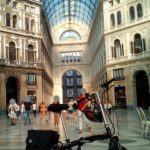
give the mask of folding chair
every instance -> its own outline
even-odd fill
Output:
[[[150,128],[150,121],[148,120],[147,119],[145,113],[141,107],[139,107],[139,111],[141,115],[142,119],[145,123],[144,124],[144,136],[147,137],[148,128],[149,130]]]

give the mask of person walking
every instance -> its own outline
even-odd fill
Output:
[[[8,107],[8,115],[10,119],[11,117],[11,125],[16,125],[16,118],[17,120],[16,111],[16,106],[17,108],[16,100],[13,98],[11,98],[9,102],[10,103]]]
[[[36,117],[37,109],[36,102],[34,101],[32,105],[32,109],[33,111],[34,117]]]
[[[60,113],[62,112],[53,112],[54,116],[54,126],[58,127],[59,126],[60,118]],[[59,96],[54,96],[54,100],[53,104],[59,104]]]
[[[80,94],[78,97],[78,118],[79,122],[78,120],[79,124],[79,129],[78,134],[82,134],[83,130],[83,128],[86,128],[90,133],[92,129],[90,125],[89,127],[89,124],[88,124],[86,119],[84,115],[84,111],[86,108],[87,106],[88,108],[89,102],[86,97],[86,93],[87,94],[85,89],[81,89]]]
[[[30,100],[30,96],[27,96],[25,102],[24,101],[25,110],[24,114],[26,115],[24,115],[25,119],[24,125],[31,124],[30,113],[31,108],[32,104]]]
[[[47,106],[44,101],[40,104],[40,119],[42,122],[45,118],[46,121],[47,108]]]
[[[24,101],[21,101],[20,108],[20,112],[21,114],[20,115],[22,120],[24,120],[25,112],[25,108]]]

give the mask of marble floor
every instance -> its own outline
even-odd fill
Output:
[[[37,130],[41,129],[46,130],[55,130],[59,132],[60,134],[60,141],[65,142],[65,134],[63,129],[62,122],[58,128],[54,127],[53,122],[53,115],[51,115],[50,119],[50,121],[48,115],[47,118],[47,123],[45,120],[41,122],[38,115],[35,119],[31,113],[32,123],[29,125],[25,126],[23,121],[22,119],[18,119],[17,121],[17,125],[13,126],[10,125],[10,119],[8,118],[4,115],[0,115],[0,150],[25,150],[26,145],[25,141],[27,137],[27,134],[28,130],[33,129]],[[149,150],[150,148],[150,132],[148,132],[148,137],[145,138],[141,133],[141,126],[139,117],[136,111],[137,110],[131,110],[117,109],[112,111],[111,119],[114,124],[116,132],[115,134],[119,136],[120,142],[121,144],[129,150]],[[67,130],[68,136],[71,141],[78,138],[94,134],[97,134],[105,132],[104,124],[102,123],[95,123],[91,122],[92,130],[91,132],[85,130],[82,134],[78,134],[77,132],[78,124],[78,120],[76,119],[65,119],[66,128]],[[101,140],[86,144],[81,148],[84,150],[104,150],[108,149],[108,145],[109,141],[108,140],[104,140],[100,141]],[[149,118],[150,115],[150,111],[145,112]]]

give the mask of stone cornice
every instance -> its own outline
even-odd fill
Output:
[[[31,4],[35,4],[41,6],[42,6],[42,0],[36,1],[38,0],[17,0],[17,1],[30,3]]]
[[[0,32],[2,32],[8,34],[12,34],[16,35],[21,36],[32,38],[41,39],[41,36],[38,36],[24,33],[20,32],[13,31],[11,30],[9,31],[4,29],[0,27]]]
[[[118,28],[110,30],[109,28],[109,31],[106,31],[105,29],[104,34],[105,36],[111,34],[122,31],[126,31],[124,30],[138,26],[139,28],[139,26],[150,22],[150,21],[148,18],[147,20],[134,24],[125,26]]]

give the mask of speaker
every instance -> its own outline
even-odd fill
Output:
[[[49,150],[56,149],[53,147],[56,147],[58,143],[59,137],[59,136],[58,132],[51,130],[29,130],[28,133],[26,141],[26,150]]]

